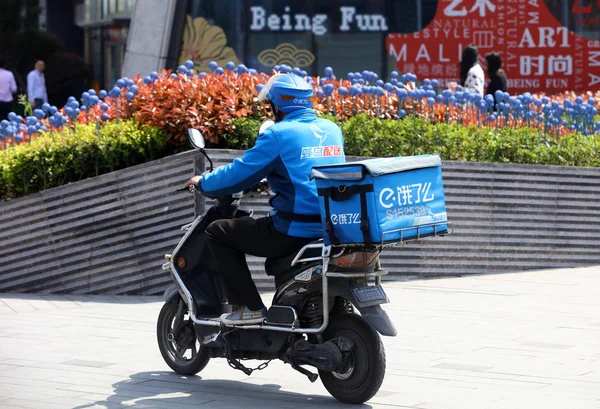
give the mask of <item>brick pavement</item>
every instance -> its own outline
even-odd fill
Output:
[[[467,409],[600,409],[600,267],[388,283],[385,287],[392,302],[385,306],[400,333],[397,338],[384,338],[388,358],[386,378],[379,394],[363,408]],[[174,374],[163,362],[156,344],[155,321],[162,302],[157,297],[67,296],[20,294],[0,294],[0,409],[29,408],[57,409],[74,408],[192,408],[215,409],[254,408],[345,408],[330,397],[319,381],[313,384],[280,362],[273,362],[268,368],[249,377],[228,367],[223,360],[213,359],[199,376],[186,378]]]

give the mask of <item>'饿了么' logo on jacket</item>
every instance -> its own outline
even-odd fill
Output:
[[[313,124],[309,127],[315,137],[319,140],[319,146],[309,147],[303,147],[302,150],[300,159],[316,158],[321,157],[338,156],[342,156],[343,152],[342,146],[340,145],[323,146],[324,143],[330,133],[330,132],[324,130]]]

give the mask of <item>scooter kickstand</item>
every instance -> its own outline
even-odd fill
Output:
[[[313,373],[299,366],[292,362],[290,362],[292,368],[308,377],[308,378],[312,384],[313,383],[318,379],[318,374]]]
[[[307,370],[296,364],[293,357],[294,351],[294,339],[291,335],[289,339],[290,343],[290,357],[288,361],[292,367],[292,368],[306,376],[307,376],[311,383],[314,383],[318,378],[318,374],[313,373]]]

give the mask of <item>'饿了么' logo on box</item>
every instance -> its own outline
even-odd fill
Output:
[[[341,225],[360,224],[360,214],[358,213],[346,213],[344,214],[332,214],[331,217],[331,222],[335,225]]]
[[[392,208],[394,205],[399,206],[403,206],[429,202],[434,200],[434,194],[430,192],[431,186],[431,182],[427,182],[423,183],[418,183],[407,185],[397,186],[395,191],[391,188],[386,188],[382,189],[379,195],[379,202],[381,206],[387,209]]]

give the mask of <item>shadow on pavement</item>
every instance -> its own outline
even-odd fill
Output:
[[[128,379],[113,384],[113,394],[102,400],[85,405],[78,406],[72,409],[82,409],[94,407],[113,409],[122,407],[149,408],[155,409],[162,408],[200,408],[221,409],[252,408],[261,409],[290,408],[296,409],[311,408],[324,408],[333,409],[350,407],[360,409],[368,409],[373,407],[367,404],[359,405],[349,405],[340,403],[333,398],[321,395],[304,394],[286,391],[281,391],[281,386],[277,384],[268,384],[258,385],[240,381],[220,380],[204,380],[199,376],[183,376],[170,372],[155,371],[132,374]]]

